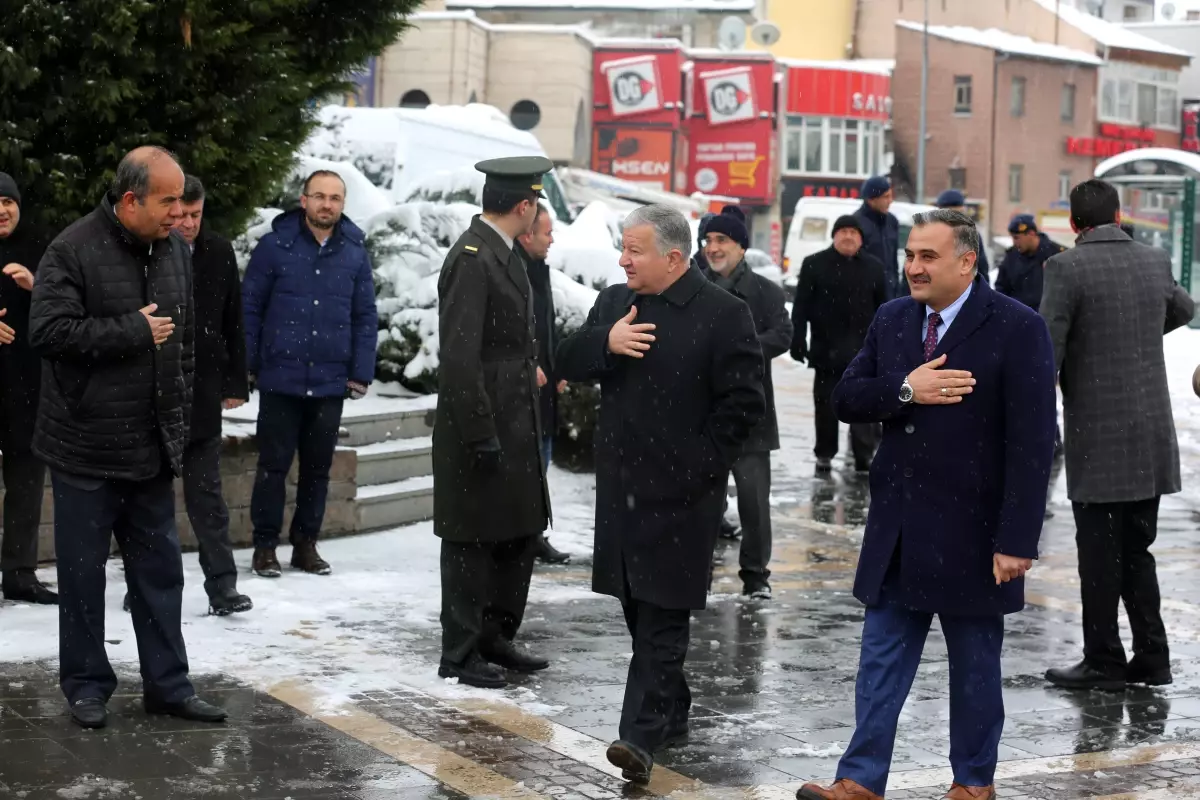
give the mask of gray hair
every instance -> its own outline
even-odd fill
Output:
[[[970,251],[976,252],[977,259],[981,249],[981,238],[975,223],[970,217],[961,212],[948,209],[938,209],[932,211],[916,213],[913,217],[913,227],[922,227],[930,224],[939,223],[949,226],[953,230],[955,245],[955,256],[960,257]]]
[[[641,225],[650,225],[654,231],[655,243],[660,255],[667,256],[672,249],[679,250],[685,259],[691,251],[692,235],[690,225],[682,213],[670,206],[662,204],[652,204],[636,208],[627,215],[622,225],[622,231]]]
[[[131,192],[140,203],[145,201],[150,187],[150,163],[152,159],[147,156],[155,152],[166,157],[179,164],[173,153],[166,149],[158,146],[147,146],[138,148],[125,155],[119,163],[111,187],[112,194],[116,200]]]

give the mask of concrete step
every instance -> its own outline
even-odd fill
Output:
[[[352,448],[357,456],[357,467],[356,482],[359,487],[393,483],[416,477],[430,475],[432,471],[432,439],[428,436],[405,438]]]
[[[395,482],[368,486],[359,485],[356,494],[357,531],[364,531],[390,528],[430,519],[433,515],[433,479],[431,475],[424,475]]]
[[[406,439],[428,437],[433,433],[434,410],[430,409],[410,409],[376,414],[366,414],[343,417],[339,439],[339,445],[355,447]]]

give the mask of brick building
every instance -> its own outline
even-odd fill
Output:
[[[997,30],[931,26],[929,30],[929,77],[925,187],[931,198],[947,187],[962,189],[981,210],[981,217],[991,236],[1004,235],[1012,214],[1044,212],[1067,197],[1071,186],[1091,176],[1091,161],[1066,154],[1068,139],[1089,139],[1095,134],[1098,69],[1102,61],[1091,53],[1037,42]],[[897,60],[892,82],[894,135],[898,172],[916,177],[920,105],[922,32],[920,25],[898,21],[895,32]]]

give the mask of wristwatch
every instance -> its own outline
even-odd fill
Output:
[[[902,384],[899,394],[899,400],[903,403],[910,403],[913,401],[914,391],[906,377]]]

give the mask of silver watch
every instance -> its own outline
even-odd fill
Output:
[[[900,389],[899,396],[899,400],[903,403],[909,403],[913,401],[914,391],[906,377]]]

